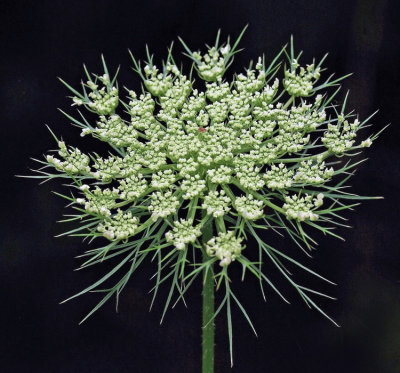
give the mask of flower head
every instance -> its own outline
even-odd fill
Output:
[[[194,243],[199,236],[201,235],[201,231],[198,227],[194,227],[192,221],[186,220],[181,219],[180,221],[175,221],[173,229],[167,232],[165,236],[167,242],[172,242],[177,250],[182,250],[190,243]]]
[[[216,237],[214,237],[207,242],[206,249],[207,254],[212,257],[215,257],[221,261],[219,263],[221,267],[229,266],[228,265],[240,256],[242,251],[245,248],[241,244],[242,239],[235,237],[235,231],[229,231],[225,233],[221,233]]]
[[[236,52],[242,33],[235,43],[220,43],[220,33],[213,45],[202,51],[194,52],[181,40],[186,55],[191,59],[193,68],[204,84],[198,85],[191,72],[175,62],[171,47],[164,62],[156,64],[148,50],[148,60],[141,64],[132,56],[134,68],[143,82],[143,90],[140,94],[128,89],[125,98],[120,96],[116,75],[110,76],[103,57],[104,74],[97,75],[86,72],[88,79],[82,86],[81,94],[73,88],[72,104],[85,108],[98,119],[88,120],[80,110],[78,120],[67,115],[81,130],[81,136],[90,135],[110,146],[100,154],[84,152],[57,139],[57,153],[49,153],[38,171],[43,178],[59,177],[70,180],[71,196],[60,195],[67,199],[75,211],[69,220],[82,222],[81,226],[68,233],[106,241],[106,245],[88,251],[85,266],[111,259],[121,261],[98,285],[122,268],[129,267],[128,272],[106,296],[114,293],[118,296],[132,274],[143,260],[150,257],[157,262],[155,293],[164,280],[173,279],[168,304],[175,290],[179,292],[178,299],[182,299],[187,289],[201,272],[211,275],[217,287],[225,284],[226,294],[224,300],[228,306],[233,294],[229,284],[235,280],[229,271],[233,262],[243,269],[243,275],[251,273],[283,297],[269,279],[263,263],[269,261],[290,283],[307,303],[322,312],[309,297],[312,292],[287,276],[286,261],[315,275],[312,271],[263,240],[258,229],[287,233],[300,247],[310,249],[316,244],[309,230],[316,229],[336,237],[332,230],[342,211],[355,205],[348,202],[359,197],[347,191],[345,184],[358,162],[351,163],[351,157],[374,142],[378,135],[372,135],[360,142],[355,142],[358,132],[367,126],[351,113],[346,113],[346,99],[343,105],[331,104],[336,93],[330,89],[344,78],[320,82],[323,70],[320,63],[305,64],[294,53],[293,39],[289,51],[283,50],[269,65],[262,56],[230,80],[224,76]],[[253,240],[248,250],[249,259],[243,255],[243,240]],[[217,260],[222,268],[217,271],[213,266]],[[343,154],[350,158],[343,163]],[[279,60],[286,55],[286,63]]]

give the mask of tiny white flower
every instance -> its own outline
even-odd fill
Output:
[[[360,145],[360,147],[370,147],[372,145],[372,141],[369,137],[368,139],[362,141]]]
[[[104,237],[110,240],[113,240],[115,236],[114,232],[109,231],[105,231],[103,234]]]
[[[221,48],[220,51],[223,56],[225,56],[229,53],[230,49],[231,49],[229,44],[227,44],[227,45]]]

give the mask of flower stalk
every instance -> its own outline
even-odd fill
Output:
[[[202,308],[202,373],[214,373],[215,328],[214,311],[215,306],[214,303],[214,287],[215,289],[213,270],[213,264],[203,270]],[[206,243],[213,237],[213,229],[212,224],[205,224],[203,232],[203,263],[208,263],[209,258],[205,250]]]

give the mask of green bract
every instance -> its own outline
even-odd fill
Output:
[[[345,192],[345,184],[357,164],[348,160],[364,147],[369,147],[378,134],[358,141],[357,134],[371,118],[360,121],[356,115],[346,111],[346,97],[342,105],[333,105],[332,100],[339,90],[329,93],[329,89],[345,78],[320,80],[322,62],[302,65],[291,44],[288,52],[285,47],[269,65],[263,56],[229,82],[223,77],[233,58],[243,32],[232,47],[228,41],[221,45],[218,36],[216,42],[204,52],[193,52],[181,41],[198,77],[204,80],[205,92],[200,91],[191,73],[187,76],[174,60],[170,48],[165,62],[157,66],[150,55],[143,65],[132,56],[134,69],[143,81],[143,92],[120,91],[115,76],[110,75],[103,58],[104,73],[100,76],[86,73],[86,81],[79,92],[63,82],[74,93],[73,104],[98,115],[97,121],[89,122],[81,112],[77,119],[67,114],[69,119],[80,128],[82,136],[90,135],[110,145],[110,154],[105,159],[94,153],[85,153],[58,140],[59,153],[47,155],[39,176],[48,179],[59,177],[71,179],[72,197],[64,196],[77,212],[66,219],[81,225],[67,234],[99,240],[99,247],[85,252],[83,268],[109,260],[116,263],[115,268],[94,284],[71,298],[96,289],[104,291],[106,295],[88,316],[113,295],[118,297],[132,274],[145,259],[155,259],[158,264],[153,291],[155,296],[161,283],[170,282],[170,290],[163,315],[173,300],[180,300],[196,278],[201,274],[214,277],[214,287],[225,289],[226,294],[213,317],[226,305],[230,342],[232,338],[230,310],[232,298],[250,322],[245,310],[230,288],[238,279],[229,277],[231,266],[242,266],[244,274],[251,274],[259,279],[262,291],[264,283],[286,300],[262,269],[263,261],[272,262],[283,276],[297,291],[303,300],[329,318],[312,299],[311,295],[326,296],[296,283],[285,267],[287,263],[327,281],[322,277],[264,241],[259,235],[260,229],[284,231],[303,249],[312,249],[315,242],[305,230],[313,228],[334,236],[332,229],[342,221],[339,212],[356,205],[348,201],[365,198]],[[212,237],[204,241],[201,236],[206,228],[212,231]],[[258,245],[244,248],[250,235]],[[106,281],[115,278],[115,285],[104,290]]]

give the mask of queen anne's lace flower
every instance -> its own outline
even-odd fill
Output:
[[[268,188],[273,189],[282,189],[290,187],[292,185],[294,172],[293,170],[288,170],[285,165],[281,163],[277,167],[276,165],[272,165],[270,170],[264,175],[264,179]]]
[[[320,193],[313,200],[313,196],[306,194],[303,198],[296,195],[290,196],[285,196],[285,204],[283,205],[283,209],[288,219],[294,219],[300,222],[302,221],[309,220],[314,221],[318,219],[318,215],[313,212],[314,209],[320,207],[323,203],[324,194]]]
[[[300,71],[301,72],[297,73],[297,69],[299,66],[297,60],[293,59],[290,70],[285,70],[285,79],[283,80],[283,84],[288,93],[292,96],[299,97],[304,97],[309,95],[312,91],[313,87],[313,83],[319,79],[320,75],[320,68],[315,68],[313,64],[309,65],[305,68],[300,66]]]
[[[169,169],[170,170],[159,171],[156,173],[152,174],[151,186],[157,189],[163,189],[171,187],[174,183],[176,179],[176,175],[175,175],[174,171]]]
[[[134,234],[138,226],[139,219],[133,215],[130,211],[125,213],[121,210],[118,210],[117,214],[111,217],[106,218],[105,221],[98,226],[97,230],[103,234],[103,236],[111,241],[116,240],[123,240]]]
[[[229,204],[230,206],[231,201],[229,197],[225,195],[225,191],[211,191],[204,197],[204,201],[202,205],[202,208],[207,210],[208,214],[214,217],[219,217],[225,215],[230,209]]]
[[[263,202],[254,198],[253,195],[249,194],[251,195],[239,197],[235,199],[235,207],[239,214],[246,219],[251,220],[256,220],[260,218],[263,214]]]
[[[331,151],[336,154],[343,154],[352,147],[355,141],[354,139],[356,136],[356,131],[359,124],[358,120],[356,120],[351,124],[346,120],[339,120],[338,124],[328,124],[328,129],[321,140],[327,148]]]
[[[146,181],[141,173],[137,175],[133,174],[123,179],[119,180],[119,187],[118,187],[120,199],[133,201],[143,194],[146,190],[148,186]]]
[[[232,168],[222,165],[218,167],[217,168],[208,170],[207,174],[211,182],[217,184],[226,184],[230,183],[231,177],[232,172],[233,172]]]
[[[114,188],[112,189],[108,188],[102,189],[97,186],[91,191],[87,185],[82,185],[81,188],[86,198],[79,198],[75,201],[79,204],[83,205],[86,211],[91,214],[103,216],[111,216],[111,209],[116,205],[116,201],[119,197],[119,193],[118,189]]]
[[[226,69],[223,55],[222,50],[218,50],[213,47],[208,50],[208,53],[202,56],[199,52],[192,53],[197,62],[197,68],[202,79],[209,81],[214,81],[221,77]]]
[[[299,183],[318,184],[323,183],[327,180],[331,178],[334,172],[333,167],[326,167],[325,162],[319,163],[312,160],[300,162],[300,166],[296,169],[296,173],[294,177],[295,182]]]
[[[219,263],[221,267],[229,266],[228,265],[240,256],[244,246],[241,244],[242,240],[241,238],[235,237],[235,231],[229,231],[225,233],[219,233],[218,237],[214,237],[207,242],[206,249],[207,254],[212,257],[215,257],[221,261]]]
[[[333,177],[334,169],[325,165],[324,159],[332,154],[341,155],[354,147],[356,132],[361,126],[357,119],[351,125],[344,114],[327,119],[327,106],[321,93],[305,101],[316,92],[314,85],[320,77],[321,68],[312,64],[302,68],[292,52],[289,58],[289,67],[284,69],[284,77],[281,81],[275,73],[278,65],[266,68],[265,60],[260,57],[255,65],[236,75],[231,84],[222,77],[236,50],[227,43],[219,47],[218,43],[205,53],[193,52],[184,44],[187,54],[192,60],[200,78],[206,81],[204,93],[193,87],[193,81],[178,68],[170,53],[165,63],[157,67],[150,56],[142,69],[133,57],[135,68],[143,80],[146,90],[139,95],[128,89],[128,102],[123,104],[131,119],[126,120],[116,111],[119,101],[116,78],[111,79],[107,71],[84,84],[84,94],[73,96],[73,105],[83,105],[100,116],[96,127],[91,127],[86,120],[82,123],[75,121],[82,129],[82,135],[90,134],[110,144],[117,152],[104,157],[97,155],[85,155],[75,148],[68,148],[63,141],[59,142],[61,160],[51,155],[47,155],[47,164],[70,176],[92,178],[97,182],[96,189],[82,188],[83,198],[77,198],[76,203],[83,205],[88,213],[104,217],[119,216],[115,209],[131,204],[151,215],[151,221],[180,216],[182,206],[192,209],[188,213],[194,218],[198,208],[206,210],[208,215],[225,223],[232,213],[231,204],[247,222],[263,217],[266,205],[288,218],[300,221],[315,220],[319,217],[314,211],[322,202],[322,196],[315,199],[310,195],[297,196],[292,190],[304,185],[322,186]],[[310,134],[324,126],[326,129],[318,144]],[[272,198],[280,195],[286,201],[281,209]],[[328,151],[313,155],[307,152],[325,146]],[[369,137],[357,147],[369,147],[373,141]],[[285,92],[289,96],[285,104],[277,101]],[[236,188],[246,196],[236,197],[232,188]],[[178,236],[179,231],[173,230],[166,237]],[[198,206],[190,206],[194,198]],[[285,91],[278,92],[280,84]],[[172,238],[167,242],[177,242]]]
[[[175,221],[173,229],[169,231],[165,234],[166,240],[168,242],[172,242],[177,250],[184,250],[187,244],[196,242],[197,237],[201,236],[201,231],[199,227],[193,226],[193,221],[181,219],[180,221]]]
[[[173,192],[169,190],[165,192],[155,192],[150,195],[151,199],[151,203],[148,208],[148,209],[152,214],[151,218],[155,221],[159,218],[164,218],[171,214],[175,213],[180,203],[179,202],[177,197],[171,193]]]
[[[119,147],[125,147],[135,143],[137,138],[138,134],[134,127],[125,123],[120,117],[121,116],[115,114],[107,118],[104,116],[100,116],[100,121],[97,121],[98,127],[93,129],[85,128],[82,132],[82,136],[90,133],[98,137],[100,140],[108,142],[112,145]]]
[[[69,150],[63,141],[58,141],[59,148],[58,154],[65,160],[62,161],[55,157],[51,155],[47,155],[46,159],[48,163],[52,165],[59,171],[63,171],[69,174],[86,174],[90,172],[90,168],[89,166],[90,160],[88,156],[84,154],[77,148],[70,148]]]
[[[189,199],[199,195],[200,193],[206,189],[206,184],[205,180],[201,179],[199,175],[194,175],[196,176],[189,176],[184,179],[181,184],[181,188],[184,192],[183,197],[185,199]]]
[[[91,91],[86,98],[73,97],[74,104],[79,106],[84,104],[93,111],[100,115],[108,115],[112,114],[118,105],[119,101],[118,94],[118,89],[111,85],[110,79],[107,73],[97,78],[104,86],[98,90],[99,86],[95,82],[91,81],[87,81],[87,86]]]
[[[320,79],[321,63],[301,66],[291,46],[287,64],[276,58],[270,65],[261,58],[228,80],[223,76],[237,50],[237,42],[230,47],[229,41],[221,46],[218,39],[205,53],[191,51],[183,41],[186,54],[193,61],[193,70],[203,82],[203,92],[196,88],[197,81],[175,62],[170,48],[165,62],[156,66],[150,53],[144,63],[137,62],[132,55],[134,69],[143,80],[143,91],[138,94],[127,89],[126,97],[120,99],[116,77],[110,77],[104,60],[104,74],[99,76],[87,72],[88,80],[80,93],[65,83],[73,92],[72,105],[83,106],[99,118],[88,120],[81,112],[77,119],[67,115],[83,132],[110,144],[109,150],[85,154],[57,139],[59,147],[58,154],[49,154],[38,171],[43,178],[63,177],[75,187],[70,196],[64,196],[80,214],[70,216],[67,220],[83,222],[82,227],[70,231],[82,237],[82,230],[92,239],[103,236],[110,241],[102,248],[90,250],[88,264],[111,258],[123,258],[134,270],[147,254],[158,261],[158,269],[173,280],[172,290],[179,288],[181,298],[200,270],[208,271],[218,285],[225,283],[230,297],[228,267],[238,257],[245,273],[252,273],[271,284],[262,271],[264,259],[271,260],[281,273],[285,272],[283,261],[290,258],[262,241],[257,232],[258,228],[286,230],[296,243],[310,248],[313,242],[305,228],[313,227],[336,236],[329,227],[345,208],[352,207],[347,201],[355,196],[342,190],[354,163],[337,166],[343,154],[350,156],[371,145],[378,135],[372,135],[356,145],[356,134],[366,124],[357,120],[350,122],[351,114],[345,114],[345,105],[332,104],[333,96],[323,90],[338,84],[341,79],[315,84]],[[254,236],[259,247],[247,258],[241,257],[243,237]],[[313,304],[305,288],[291,281],[308,304]],[[119,294],[128,279],[128,274],[112,290]],[[223,268],[218,274],[212,267],[216,259]],[[324,197],[333,203],[321,210]],[[159,275],[156,287],[166,280]],[[55,174],[48,172],[49,167],[57,170]],[[193,250],[185,250],[191,244]],[[174,251],[164,249],[173,246]]]
[[[256,191],[263,187],[265,183],[262,178],[260,174],[260,168],[255,165],[250,161],[243,161],[245,162],[239,161],[235,169],[236,171],[236,176],[240,184],[245,188]]]

